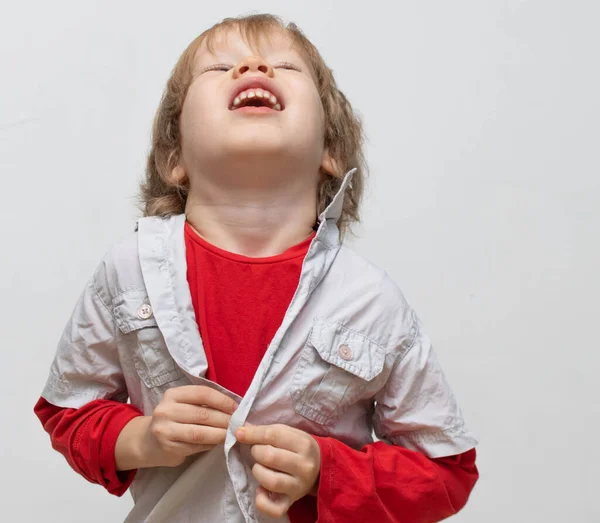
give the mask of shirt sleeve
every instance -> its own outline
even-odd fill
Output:
[[[78,301],[70,318],[62,333],[42,396],[50,403],[57,406],[71,408],[78,408],[94,400],[103,399],[126,401],[128,396],[127,389],[117,347],[117,329],[115,320],[111,310],[111,303],[106,288],[106,267],[102,263],[87,284]]]
[[[425,332],[419,319],[413,311],[410,315],[412,318],[414,335],[407,349],[401,352],[385,385],[376,395],[373,422],[375,434],[379,440],[419,452],[431,458],[459,455],[477,446],[477,440],[466,427],[461,410],[438,361],[429,338]]]
[[[318,523],[331,523],[341,521],[376,521],[380,523],[435,523],[455,514],[464,507],[473,488],[478,479],[478,471],[475,464],[476,450],[472,449],[460,455],[431,459],[418,452],[382,442],[375,442],[356,450],[333,438],[315,436],[321,450],[321,471],[317,499]]]
[[[142,413],[132,405],[109,400],[96,400],[88,403],[79,408],[62,408],[51,404],[42,397],[38,401],[34,408],[35,413],[50,437],[53,448],[63,455],[74,470],[89,481],[103,486],[109,493],[120,496],[126,492],[135,476],[136,470],[123,472],[117,471],[114,452],[118,436],[127,423]]]

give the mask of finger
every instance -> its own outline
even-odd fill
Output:
[[[172,421],[184,424],[193,424],[227,429],[229,425],[231,417],[230,415],[218,410],[205,406],[200,406],[181,403],[169,404],[169,414]]]
[[[286,494],[292,498],[300,489],[297,479],[290,475],[270,469],[258,463],[255,463],[252,468],[252,473],[259,484],[271,492],[281,494]]]
[[[221,392],[206,386],[187,385],[168,389],[165,395],[165,399],[169,399],[177,402],[186,404],[207,406],[228,414],[232,414],[237,409],[238,405],[233,399]]]
[[[225,443],[226,429],[189,424],[174,423],[170,424],[168,437],[171,441],[175,441],[197,445],[216,445]]]
[[[285,425],[278,424],[274,425],[252,426],[244,426],[237,429],[236,434],[238,441],[249,444],[255,444],[270,445],[274,447],[300,453],[306,451],[305,433]]]
[[[281,518],[287,513],[292,503],[291,499],[286,495],[274,493],[270,493],[262,487],[257,488],[256,505],[257,510],[270,517],[275,518]]]
[[[269,445],[253,445],[251,448],[251,454],[255,461],[271,469],[289,474],[298,477],[304,473],[302,462],[299,458],[299,454],[283,449],[279,449]]]

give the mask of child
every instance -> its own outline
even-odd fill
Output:
[[[467,429],[418,317],[389,277],[340,243],[350,224],[357,221],[364,176],[361,126],[315,47],[292,24],[287,26],[271,15],[255,15],[219,23],[193,41],[175,66],[158,109],[142,195],[145,212],[135,233],[111,249],[88,283],[63,334],[45,388],[35,410],[56,448],[79,474],[120,496],[130,487],[135,504],[126,521],[137,522],[317,522],[437,522],[461,510],[478,478],[473,438]]]

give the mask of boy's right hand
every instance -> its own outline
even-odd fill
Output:
[[[187,456],[209,450],[220,444],[224,443],[231,416],[238,406],[236,402],[225,394],[209,387],[191,385],[169,389],[155,409],[152,416],[145,416],[134,419],[124,428],[118,439],[115,454],[118,470],[162,466],[172,467],[180,465]]]

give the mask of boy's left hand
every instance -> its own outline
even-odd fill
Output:
[[[251,425],[239,428],[235,433],[239,442],[252,445],[251,453],[256,462],[252,469],[252,473],[260,485],[257,492],[256,503],[257,509],[267,515],[276,518],[284,516],[294,502],[308,494],[316,495],[321,462],[320,447],[312,436],[305,432],[282,424],[258,426]]]

